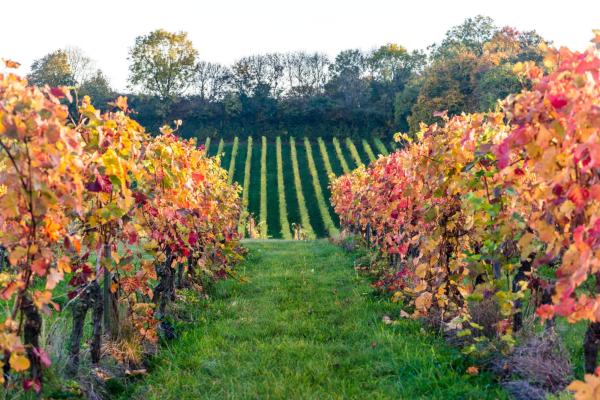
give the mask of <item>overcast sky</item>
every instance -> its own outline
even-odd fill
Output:
[[[446,31],[466,18],[480,14],[492,17],[498,26],[511,25],[520,30],[537,30],[541,35],[557,44],[577,49],[586,48],[592,36],[592,29],[600,29],[600,0],[571,0],[567,1],[513,0],[476,1],[464,0],[409,0],[295,0],[212,0],[208,1],[176,0],[102,0],[98,1],[54,0],[0,0],[0,57],[22,62],[21,72],[26,73],[32,61],[55,49],[71,46],[80,47],[108,76],[113,86],[121,90],[125,88],[128,71],[128,51],[137,36],[158,28],[174,31],[187,31],[202,59],[227,64],[242,56],[259,53],[301,50],[323,52],[331,56],[345,48],[361,48],[365,50],[390,42],[398,43],[409,49],[423,48],[442,39]]]

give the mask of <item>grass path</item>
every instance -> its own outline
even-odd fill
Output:
[[[468,363],[459,351],[448,347],[438,337],[424,333],[419,322],[405,320],[393,325],[382,324],[382,317],[397,312],[397,306],[374,296],[366,280],[354,272],[352,259],[340,249],[324,241],[295,242],[270,240],[245,242],[250,251],[247,260],[237,267],[247,283],[233,280],[219,282],[212,290],[212,300],[193,306],[195,322],[154,360],[149,376],[121,394],[121,398],[142,400],[235,399],[505,399],[506,395],[486,375],[470,376],[465,373]]]

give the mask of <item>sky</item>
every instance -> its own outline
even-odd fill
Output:
[[[600,29],[600,0],[543,1],[537,0],[496,0],[492,1],[450,0],[431,1],[427,0],[258,0],[212,0],[208,1],[176,0],[108,0],[92,1],[70,0],[3,0],[0,4],[0,57],[22,62],[19,72],[26,74],[33,60],[57,49],[72,46],[81,48],[106,74],[115,88],[122,91],[126,88],[128,71],[128,52],[137,37],[159,28],[174,31],[187,31],[202,60],[229,64],[242,56],[270,52],[283,52],[300,50],[324,52],[333,58],[340,50],[351,48],[367,50],[388,43],[397,43],[411,50],[422,49],[442,39],[447,30],[467,18],[480,14],[492,17],[498,26],[510,25],[520,30],[534,30],[557,45],[578,49],[586,48],[592,36],[592,29]]]

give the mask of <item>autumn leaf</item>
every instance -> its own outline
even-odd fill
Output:
[[[30,368],[30,363],[29,359],[25,356],[24,355],[13,352],[10,356],[9,362],[12,369],[18,372],[24,371]]]

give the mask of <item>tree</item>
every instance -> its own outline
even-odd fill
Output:
[[[71,70],[75,83],[79,86],[83,84],[86,81],[92,78],[97,71],[95,64],[89,57],[85,55],[81,49],[76,47],[68,47],[63,50],[67,56],[67,61]]]
[[[130,51],[130,71],[129,82],[132,87],[140,87],[142,91],[159,96],[163,100],[182,95],[191,86],[196,69],[197,52],[188,38],[186,32],[173,33],[160,29],[146,35],[137,37],[134,46]]]
[[[63,86],[71,86],[76,83],[73,71],[70,65],[68,55],[65,50],[58,50],[48,54],[41,58],[34,61],[31,67],[31,71],[27,78],[32,85],[39,86],[48,85],[52,87]]]
[[[226,67],[220,64],[201,61],[196,66],[195,82],[194,83],[202,100],[219,100],[223,99],[225,93],[231,81],[231,71]]]
[[[115,94],[103,72],[99,68],[94,74],[81,84],[78,91],[80,96],[88,95],[98,104],[104,103],[113,99]]]
[[[330,65],[331,78],[327,84],[327,90],[332,97],[340,99],[344,107],[358,107],[366,101],[367,93],[367,85],[362,79],[366,69],[365,60],[365,56],[359,49],[351,49],[340,52],[336,57],[334,63]]]
[[[441,43],[432,45],[432,54],[435,59],[450,57],[461,52],[467,51],[479,56],[483,54],[485,43],[491,40],[497,29],[492,19],[486,16],[478,15],[473,18],[468,18],[461,24],[450,29]]]

